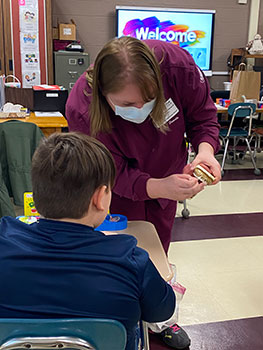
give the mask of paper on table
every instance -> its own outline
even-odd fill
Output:
[[[219,109],[223,109],[227,110],[228,108],[215,103],[216,108]]]
[[[58,111],[49,112],[35,111],[35,116],[38,117],[59,117],[62,116],[60,117],[64,116]]]

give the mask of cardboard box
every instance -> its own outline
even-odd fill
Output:
[[[20,104],[25,107],[32,111],[33,107],[33,89],[31,88],[15,88],[5,87],[5,100],[6,102],[10,102],[14,104]]]
[[[59,40],[76,40],[76,25],[72,19],[71,20],[72,24],[59,23],[58,27],[59,35]]]

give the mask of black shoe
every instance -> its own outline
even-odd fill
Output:
[[[173,325],[161,332],[161,334],[162,338],[165,343],[166,344],[175,349],[184,349],[190,346],[191,341],[187,334],[181,327],[176,324]]]

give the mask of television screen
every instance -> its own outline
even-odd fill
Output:
[[[212,57],[214,20],[215,10],[202,10],[162,8],[156,8],[116,6],[117,18],[117,37],[124,36],[133,36],[140,40],[151,39],[155,39],[170,42],[183,48],[189,52],[198,66],[203,70],[206,75],[212,75]]]

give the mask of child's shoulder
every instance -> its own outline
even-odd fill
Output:
[[[118,232],[114,233],[106,234],[105,236],[108,243],[118,247],[122,246],[127,249],[131,250],[131,251],[136,248],[137,249],[145,251],[141,248],[139,248],[137,244],[138,242],[136,238],[130,234],[116,233]]]
[[[118,254],[125,256],[128,260],[132,261],[138,265],[143,265],[148,262],[149,258],[149,255],[147,251],[141,248],[137,245],[137,239],[133,236],[129,234],[115,234],[107,236],[107,240],[109,239],[111,242],[113,247],[115,247],[117,253],[118,250]]]

